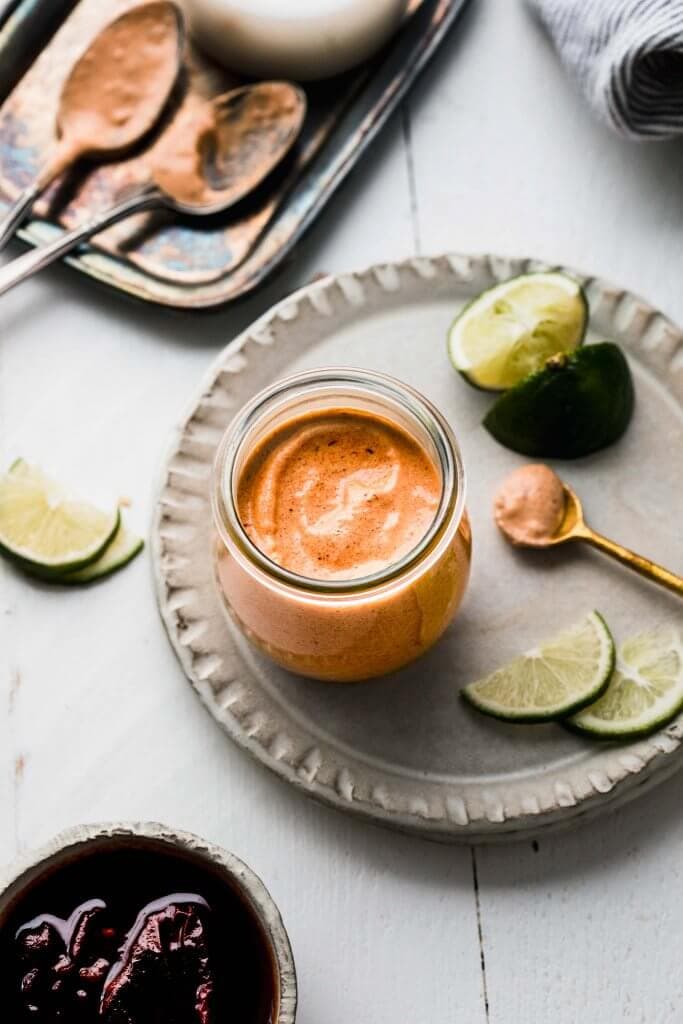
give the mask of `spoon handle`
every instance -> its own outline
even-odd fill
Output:
[[[15,230],[23,220],[26,213],[31,207],[42,190],[41,184],[36,180],[25,188],[11,204],[5,213],[0,219],[0,250],[3,249],[13,235]]]
[[[11,203],[4,216],[0,218],[0,250],[3,249],[25,217],[32,205],[49,184],[79,158],[83,151],[81,143],[74,139],[64,138],[57,142],[50,156],[39,171],[35,178]]]
[[[641,575],[683,597],[683,578],[607,538],[585,526],[585,530],[577,536],[594,547],[612,557]]]
[[[164,197],[156,187],[148,185],[106,210],[98,213],[95,217],[78,227],[59,235],[54,241],[29,251],[18,257],[0,269],[0,296],[4,293],[73,250],[99,232],[130,215],[164,204]]]

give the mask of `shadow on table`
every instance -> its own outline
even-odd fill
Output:
[[[273,777],[260,766],[252,764],[254,772],[265,779],[264,786],[269,791],[264,796],[278,803],[281,819],[291,821],[292,831],[297,834],[297,843],[322,845],[329,848],[335,856],[341,855],[359,863],[359,869],[388,873],[404,878],[430,889],[444,888],[444,892],[458,889],[471,894],[471,855],[468,847],[445,844],[426,840],[361,820],[323,805],[294,790],[287,784]]]
[[[519,885],[540,886],[575,878],[587,878],[604,873],[611,876],[637,858],[641,862],[654,857],[661,848],[679,849],[683,835],[683,819],[681,815],[680,776],[676,775],[652,789],[645,789],[642,794],[616,810],[606,809],[598,818],[572,823],[562,830],[506,847],[478,847],[478,857],[483,864],[483,881],[487,888],[512,888]]]
[[[679,848],[683,837],[683,822],[680,811],[680,778],[675,776],[622,807],[592,820],[578,821],[557,832],[503,844],[478,845],[474,848],[479,871],[479,884],[487,890],[504,889],[512,890],[519,886],[546,888],[551,884],[605,874],[611,876],[635,860],[647,860],[665,846],[672,850]],[[333,852],[358,861],[360,869],[388,873],[430,890],[442,889],[445,894],[472,895],[472,852],[469,846],[435,842],[355,819],[309,800],[276,779],[267,779],[265,785],[271,799],[277,801],[302,843],[319,843]],[[262,774],[261,769],[253,765],[255,773]]]
[[[29,294],[30,286],[21,285],[0,300],[3,305],[3,336],[10,337],[14,318],[21,323],[29,316],[39,331],[42,323],[54,316],[61,304],[99,311],[110,325],[133,326],[140,334],[157,337],[161,348],[176,345],[198,348],[220,349],[278,300],[304,283],[297,265],[290,265],[277,277],[246,300],[223,310],[198,313],[156,307],[125,294],[120,294],[70,267],[55,265],[42,272],[45,279],[50,279],[57,288],[38,294]],[[13,243],[7,251],[10,258],[21,255],[25,248]]]

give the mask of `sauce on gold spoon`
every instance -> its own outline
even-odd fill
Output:
[[[553,547],[571,541],[583,541],[600,550],[645,577],[683,597],[683,578],[601,535],[586,524],[581,503],[576,493],[546,465],[526,465],[515,470],[503,482],[494,498],[494,518],[502,533],[513,545],[540,548]]]

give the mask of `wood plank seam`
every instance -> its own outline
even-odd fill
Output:
[[[407,100],[402,103],[400,110],[402,135],[405,154],[408,185],[411,226],[415,254],[418,255],[422,252],[419,219],[419,209],[415,165],[413,154],[409,104]]]
[[[480,961],[482,985],[482,991],[484,1003],[485,1018],[486,1024],[490,1022],[488,993],[486,969],[486,958],[484,944],[482,917],[479,889],[476,854],[476,847],[473,845],[470,849],[471,857],[472,877],[473,889],[475,900],[477,929]]]

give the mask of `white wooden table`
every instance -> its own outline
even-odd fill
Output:
[[[683,980],[680,972],[683,822],[677,777],[635,804],[574,832],[522,845],[473,849],[440,847],[367,827],[304,800],[241,755],[206,715],[178,669],[157,614],[147,554],[117,577],[89,591],[59,592],[31,583],[0,566],[0,860],[78,821],[154,819],[195,831],[236,851],[261,874],[285,914],[300,977],[300,1024],[572,1024],[584,1021],[663,1023],[683,1020]],[[563,73],[546,39],[518,0],[475,0],[400,113],[311,234],[284,276],[245,305],[210,318],[191,318],[130,304],[60,267],[3,298],[0,323],[0,454],[3,466],[21,454],[94,495],[102,491],[132,497],[131,523],[146,531],[165,440],[210,358],[246,324],[280,296],[321,270],[334,271],[419,252],[491,250],[561,261],[611,277],[682,321],[683,143],[640,146],[620,142],[594,120]]]

